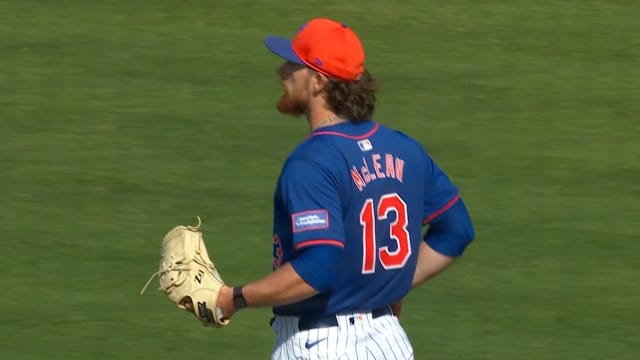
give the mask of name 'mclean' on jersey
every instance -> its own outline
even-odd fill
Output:
[[[458,200],[458,190],[417,141],[398,131],[393,130],[373,121],[358,124],[347,122],[316,130],[292,152],[284,164],[274,196],[274,242],[273,263],[274,269],[293,259],[302,251],[311,246],[335,246],[342,249],[341,257],[333,262],[335,274],[330,288],[313,297],[297,303],[273,308],[275,314],[301,316],[311,314],[320,315],[356,311],[365,311],[391,304],[405,296],[411,288],[424,226]],[[320,271],[329,264],[316,264]]]

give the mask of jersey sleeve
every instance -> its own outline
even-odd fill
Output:
[[[424,155],[425,171],[425,189],[423,215],[423,226],[430,223],[446,211],[458,201],[460,197],[458,188],[452,183],[446,174],[425,151]]]
[[[294,250],[300,250],[308,246],[329,245],[343,248],[345,239],[342,218],[342,213],[336,181],[328,170],[309,160],[295,160],[287,162],[280,178],[279,188],[281,192],[281,196],[290,216]]]

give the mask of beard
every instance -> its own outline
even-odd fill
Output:
[[[294,97],[287,91],[286,87],[283,86],[284,92],[283,96],[280,99],[277,104],[277,108],[279,112],[284,114],[291,115],[297,117],[305,114],[307,106],[304,102]]]

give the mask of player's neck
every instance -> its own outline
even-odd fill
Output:
[[[337,124],[342,123],[347,120],[337,115],[332,112],[325,109],[323,109],[320,111],[312,112],[307,115],[308,123],[309,121],[310,131],[312,132],[320,128],[330,126]]]

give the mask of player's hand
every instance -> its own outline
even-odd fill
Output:
[[[233,314],[235,314],[236,310],[233,304],[232,293],[233,291],[231,287],[224,286],[221,290],[217,300],[218,300],[217,305],[219,308],[223,310],[223,315],[225,320],[230,319]],[[185,310],[190,312],[195,313],[194,306],[191,297],[185,297],[179,304],[184,307]]]
[[[234,313],[235,315],[236,310],[233,304],[232,297],[232,288],[225,286],[221,289],[218,299],[217,306],[223,310],[224,316],[225,319],[229,319]],[[195,312],[192,300],[190,297],[185,297],[180,303],[185,309],[190,312],[195,313]],[[229,301],[229,296],[230,298],[231,301]]]
[[[195,314],[195,312],[193,304],[192,299],[188,297],[187,297],[180,301],[180,305],[184,307],[185,310]]]
[[[223,310],[224,316],[226,319],[230,319],[236,312],[237,310],[235,307],[233,300],[233,288],[225,285],[221,289],[217,299],[217,307]]]
[[[394,316],[398,317],[399,319],[402,311],[403,300],[400,300],[395,303],[391,305],[391,308]]]

